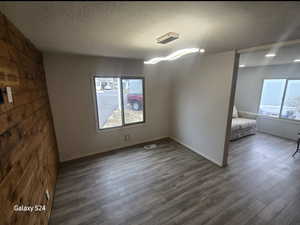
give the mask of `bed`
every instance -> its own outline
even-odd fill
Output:
[[[250,118],[245,118],[245,114],[242,118],[237,111],[235,106],[234,108],[232,121],[231,128],[231,136],[230,140],[232,141],[243,137],[256,134],[256,119]]]

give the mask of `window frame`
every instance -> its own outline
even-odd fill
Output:
[[[282,117],[282,113],[284,105],[286,95],[288,84],[290,80],[299,80],[300,82],[300,78],[283,78],[279,77],[277,78],[264,78],[262,81],[262,85],[260,93],[260,98],[257,111],[257,114],[261,116],[261,117],[265,117],[269,118],[285,120],[296,122],[300,122],[300,119],[291,119]],[[278,117],[271,116],[267,115],[260,114],[259,111],[261,103],[262,98],[262,94],[265,80],[285,80],[285,85],[283,95],[281,100],[280,109]]]
[[[146,112],[145,108],[146,103],[145,98],[145,78],[141,76],[122,76],[124,75],[116,76],[109,76],[97,75],[93,75],[92,77],[94,102],[96,113],[97,130],[100,131],[115,129],[128,127],[129,126],[141,124],[145,124],[146,122]],[[120,84],[121,102],[121,117],[122,121],[120,126],[117,126],[105,128],[100,128],[99,114],[98,109],[98,104],[96,86],[96,78],[116,78],[120,79]],[[131,79],[137,79],[142,80],[143,96],[143,120],[138,122],[129,123],[125,123],[124,103],[123,86],[123,80],[129,80]],[[99,104],[101,104],[100,101]]]

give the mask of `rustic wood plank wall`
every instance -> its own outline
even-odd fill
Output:
[[[48,99],[42,55],[34,46],[4,15],[0,13],[0,88],[4,89],[7,85],[12,87],[14,101],[13,104],[8,103],[7,96],[4,95],[5,104],[0,104],[0,225],[13,225],[17,224],[28,225],[41,225],[48,224],[52,203],[58,165],[58,155],[51,113]],[[46,205],[46,211],[38,212],[17,212],[13,210],[15,205]],[[45,193],[47,188],[50,193],[50,200],[47,200]]]

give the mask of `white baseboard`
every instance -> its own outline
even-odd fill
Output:
[[[185,143],[184,143],[178,139],[172,136],[170,138],[182,145],[192,151],[202,156],[208,160],[212,162],[218,166],[221,167],[223,167],[223,164],[221,164],[215,160],[208,156],[202,153],[201,153],[191,146]]]
[[[101,152],[91,152],[83,155],[77,156],[59,162],[66,162],[78,159],[83,158],[90,156],[100,154],[98,153],[103,153],[112,151],[123,148],[145,143],[155,141],[166,138],[170,138],[175,141],[192,151],[198,154],[215,164],[220,167],[223,167],[223,165],[218,162],[210,157],[202,153],[199,153],[196,149],[189,145],[184,143],[178,139],[174,137],[168,136],[160,136],[162,137],[151,138],[153,139],[148,139],[128,144],[115,146],[111,148],[104,149],[103,148]]]
[[[149,142],[155,141],[166,138],[170,138],[167,136],[160,136],[162,137],[151,138],[153,139],[148,139],[140,141],[132,142],[128,144],[120,145],[115,146],[110,148],[102,149],[102,151],[96,152],[91,152],[83,155],[77,156],[60,161],[62,164],[62,162],[66,162],[78,159],[83,158],[90,156],[108,152],[123,148],[132,146]]]

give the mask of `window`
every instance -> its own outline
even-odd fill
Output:
[[[98,121],[98,125],[99,129],[104,129],[109,128],[120,127],[132,124],[141,123],[145,122],[144,103],[144,78],[131,78],[109,77],[95,77],[94,79],[96,95],[96,103]]]
[[[299,120],[300,120],[300,80],[289,80],[287,86],[284,102],[281,116],[284,118]]]
[[[300,120],[300,80],[284,79],[265,79],[263,85],[259,111],[260,114],[274,117],[281,118],[296,120]]]
[[[122,79],[123,92],[124,112],[124,123],[127,124],[142,122],[144,119],[143,110],[144,106],[143,95],[143,80],[141,79]]]
[[[284,92],[286,79],[267,79],[265,80],[264,80],[262,92],[260,105],[259,112],[260,114],[265,115],[271,116],[278,117],[280,113],[282,99]]]

